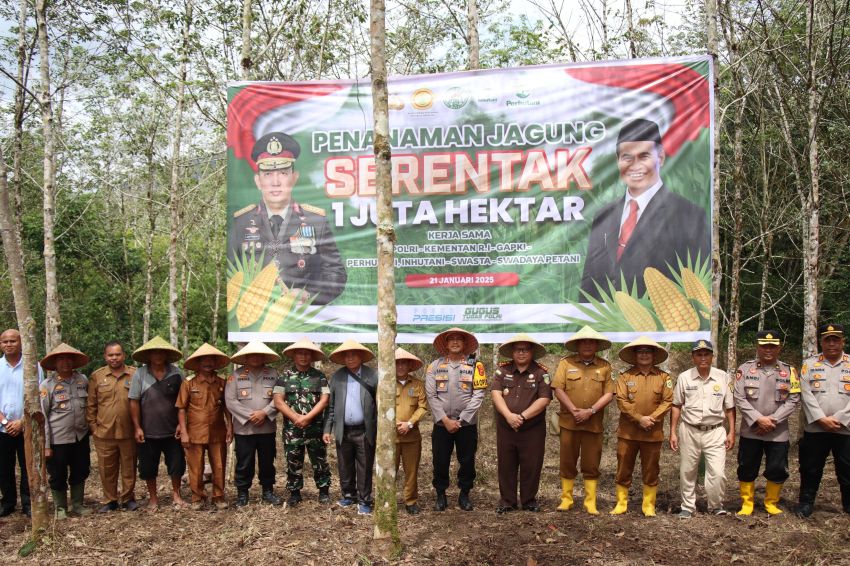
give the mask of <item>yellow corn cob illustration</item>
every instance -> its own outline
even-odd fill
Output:
[[[626,293],[617,290],[614,295],[614,299],[622,314],[635,331],[653,331],[657,330],[655,321],[649,311],[635,299]]]
[[[257,322],[265,309],[274,288],[277,276],[277,267],[275,263],[271,262],[254,278],[250,285],[245,291],[238,304],[236,311],[237,320],[240,328],[246,328]]]
[[[656,314],[661,322],[664,329],[670,331],[693,331],[699,329],[699,318],[693,307],[679,290],[674,282],[664,276],[661,272],[654,268],[649,267],[644,270],[644,279],[650,299]]]
[[[227,293],[226,304],[228,312],[232,310],[236,305],[238,301],[244,279],[244,273],[241,271],[237,271],[230,279],[227,284]]]
[[[297,293],[292,291],[285,291],[272,305],[269,309],[260,328],[260,332],[272,332],[277,330],[290,311],[294,303]]]
[[[708,309],[710,309],[710,296],[707,290],[694,272],[686,267],[683,267],[681,271],[681,278],[685,292],[688,298],[698,301]]]

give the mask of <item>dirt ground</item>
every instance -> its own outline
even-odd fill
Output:
[[[609,406],[606,419],[611,433],[604,451],[599,492],[600,515],[592,518],[581,510],[581,481],[577,481],[576,507],[567,513],[554,512],[559,500],[558,439],[549,435],[540,493],[542,513],[516,512],[497,516],[498,489],[492,405],[488,401],[482,410],[476,484],[473,494],[474,512],[463,512],[456,507],[456,487],[449,491],[450,509],[442,514],[433,511],[434,493],[431,487],[430,420],[423,423],[423,459],[420,471],[420,503],[424,512],[415,518],[399,513],[399,527],[404,547],[395,564],[497,564],[501,565],[594,564],[850,564],[850,516],[841,513],[840,498],[830,457],[813,517],[805,522],[792,515],[799,482],[796,441],[792,446],[790,459],[791,475],[781,496],[785,514],[770,519],[760,506],[764,493],[763,479],[757,480],[757,510],[751,518],[717,517],[699,514],[686,522],[675,517],[679,509],[678,456],[664,446],[657,518],[644,518],[640,512],[640,481],[636,474],[628,514],[616,517],[607,515],[614,503],[616,405]],[[137,483],[137,495],[144,507],[136,513],[122,512],[76,518],[53,524],[47,543],[28,559],[19,559],[16,552],[27,539],[29,522],[19,513],[0,520],[0,553],[3,563],[124,564],[212,564],[233,563],[274,564],[385,564],[372,540],[373,518],[357,515],[355,510],[319,504],[311,478],[306,478],[305,501],[297,509],[259,505],[259,486],[253,486],[249,507],[222,511],[179,511],[168,508],[167,480],[161,467],[160,490],[164,506],[157,514],[144,511],[146,491],[142,482]],[[737,446],[727,461],[726,507],[734,512],[740,504],[735,473]],[[97,507],[100,489],[94,453],[92,472],[87,484],[87,505]],[[285,471],[281,447],[276,460],[278,494],[284,495]],[[339,497],[334,449],[329,450],[334,478],[332,497]],[[670,363],[671,374],[685,368],[686,357]],[[228,500],[235,499],[235,488],[227,486]],[[546,365],[554,369],[558,360],[551,357]],[[797,415],[792,422],[792,435],[796,437]],[[705,510],[704,497],[699,497],[698,508]],[[548,410],[559,409],[555,400]]]

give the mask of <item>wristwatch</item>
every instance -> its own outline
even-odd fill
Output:
[[[0,420],[0,425],[4,426],[5,427],[9,422],[10,421],[6,418],[4,418],[1,422]]]
[[[407,421],[406,425],[407,423],[408,430],[412,430],[412,429],[414,426],[412,422],[411,421]]]
[[[593,406],[591,408],[590,406],[591,414],[594,415],[598,412],[597,411]]]

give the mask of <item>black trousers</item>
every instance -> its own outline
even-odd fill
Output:
[[[832,452],[837,477],[841,492],[842,506],[845,510],[850,510],[850,435],[823,432],[819,433],[804,432],[804,436],[799,445],[799,456],[801,477],[799,502],[813,504],[820,485],[827,457]]]
[[[183,476],[186,470],[185,455],[180,441],[172,436],[165,438],[146,438],[144,443],[137,444],[137,450],[139,477],[144,481],[157,479],[161,456],[164,457],[168,477],[179,478]]]
[[[457,449],[457,458],[459,465],[457,477],[460,491],[471,491],[476,476],[475,463],[475,455],[477,450],[478,436],[477,426],[463,426],[453,434],[448,432],[444,426],[435,424],[432,431],[433,487],[439,492],[444,492],[449,486],[449,471],[452,454],[455,448]]]
[[[259,461],[259,483],[265,491],[273,488],[275,481],[275,470],[274,463],[276,452],[275,433],[265,433],[252,435],[235,435],[235,453],[236,461],[234,482],[238,491],[246,491],[251,487],[255,472],[255,462]]]
[[[790,443],[788,441],[780,442],[767,441],[742,437],[739,442],[737,475],[740,482],[753,482],[757,478],[763,454],[765,458],[765,467],[763,475],[768,481],[781,484],[785,482],[789,476],[788,467],[788,455]]]
[[[336,444],[338,469],[341,490],[344,497],[357,500],[361,504],[372,505],[373,472],[375,456],[375,445],[369,441],[366,435],[365,426],[345,426],[342,440]]]
[[[90,470],[90,451],[89,434],[75,443],[61,444],[52,444],[53,455],[47,461],[47,469],[49,476],[49,485],[52,490],[63,492],[67,490],[69,484],[73,486],[84,483],[89,476]]]
[[[0,433],[0,494],[2,498],[0,502],[3,509],[13,510],[17,504],[17,491],[15,483],[15,466],[17,460],[20,477],[19,484],[22,510],[30,509],[30,496],[24,446],[24,435],[22,431],[18,436],[11,436],[5,433]]]

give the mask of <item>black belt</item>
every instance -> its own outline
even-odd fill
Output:
[[[345,429],[354,430],[365,430],[365,424],[360,424],[354,425],[344,424]]]
[[[697,429],[701,431],[708,431],[713,430],[724,425],[721,423],[713,425],[692,425],[689,423],[684,423],[691,427]]]

